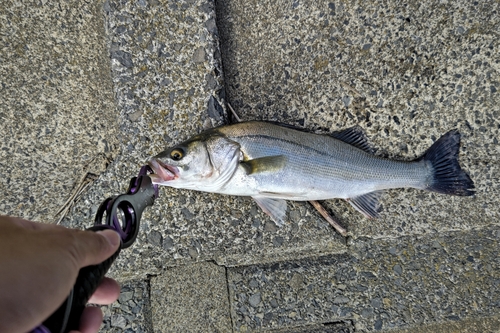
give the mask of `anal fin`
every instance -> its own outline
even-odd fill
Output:
[[[384,191],[373,191],[375,192],[370,192],[366,194],[351,198],[347,199],[347,200],[356,210],[360,212],[368,218],[376,218],[379,216],[378,211],[380,205],[379,200]]]
[[[257,196],[252,197],[263,211],[270,216],[277,226],[282,226],[284,223],[286,215],[287,205],[286,201],[282,199],[276,199],[265,197]]]

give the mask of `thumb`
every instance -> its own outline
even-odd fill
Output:
[[[118,233],[112,230],[106,230],[97,232],[85,231],[80,231],[78,237],[75,238],[75,243],[73,244],[75,252],[74,254],[74,258],[79,268],[91,265],[95,265],[104,261],[112,255],[118,250],[120,243],[120,237]]]

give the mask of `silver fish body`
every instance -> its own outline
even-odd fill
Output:
[[[284,222],[287,200],[305,201],[338,198],[346,199],[358,210],[368,217],[377,217],[378,200],[383,190],[408,187],[458,195],[472,195],[473,183],[465,172],[461,170],[457,160],[460,135],[455,130],[447,133],[431,147],[425,155],[414,161],[398,161],[381,158],[370,153],[366,138],[360,128],[356,127],[326,135],[310,133],[271,123],[255,121],[224,126],[209,130],[159,154],[149,162],[154,171],[153,182],[162,185],[225,194],[253,197],[262,209],[271,216],[278,225]]]

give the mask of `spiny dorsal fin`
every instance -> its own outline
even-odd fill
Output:
[[[254,196],[252,197],[263,211],[270,216],[277,226],[281,227],[284,223],[287,209],[287,204],[286,200],[269,198],[267,197]]]
[[[363,195],[347,199],[347,200],[353,207],[364,215],[368,218],[377,218],[379,214],[378,215],[379,204],[379,200],[383,192],[384,191],[375,191],[373,192],[367,193]]]
[[[249,175],[252,174],[264,172],[275,172],[280,170],[285,167],[287,159],[285,155],[279,155],[275,156],[269,156],[240,162],[241,164]]]
[[[344,129],[346,130],[335,131],[329,134],[331,136],[342,141],[352,145],[367,152],[373,153],[373,149],[368,140],[363,129],[357,125],[350,128]],[[283,123],[272,121],[266,121],[269,123],[283,127],[301,131],[303,132],[312,133],[310,130],[300,127]]]
[[[352,145],[367,152],[372,152],[372,149],[368,142],[368,140],[365,134],[363,129],[357,125],[350,128],[344,130],[338,131],[331,133],[331,136],[342,141]]]

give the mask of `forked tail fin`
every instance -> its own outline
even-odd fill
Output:
[[[474,183],[466,172],[462,170],[458,162],[458,158],[460,143],[460,133],[456,130],[452,130],[444,135],[435,142],[419,160],[424,160],[431,163],[433,170],[433,178],[425,189],[431,191],[446,194],[462,196],[467,196],[474,195]]]

